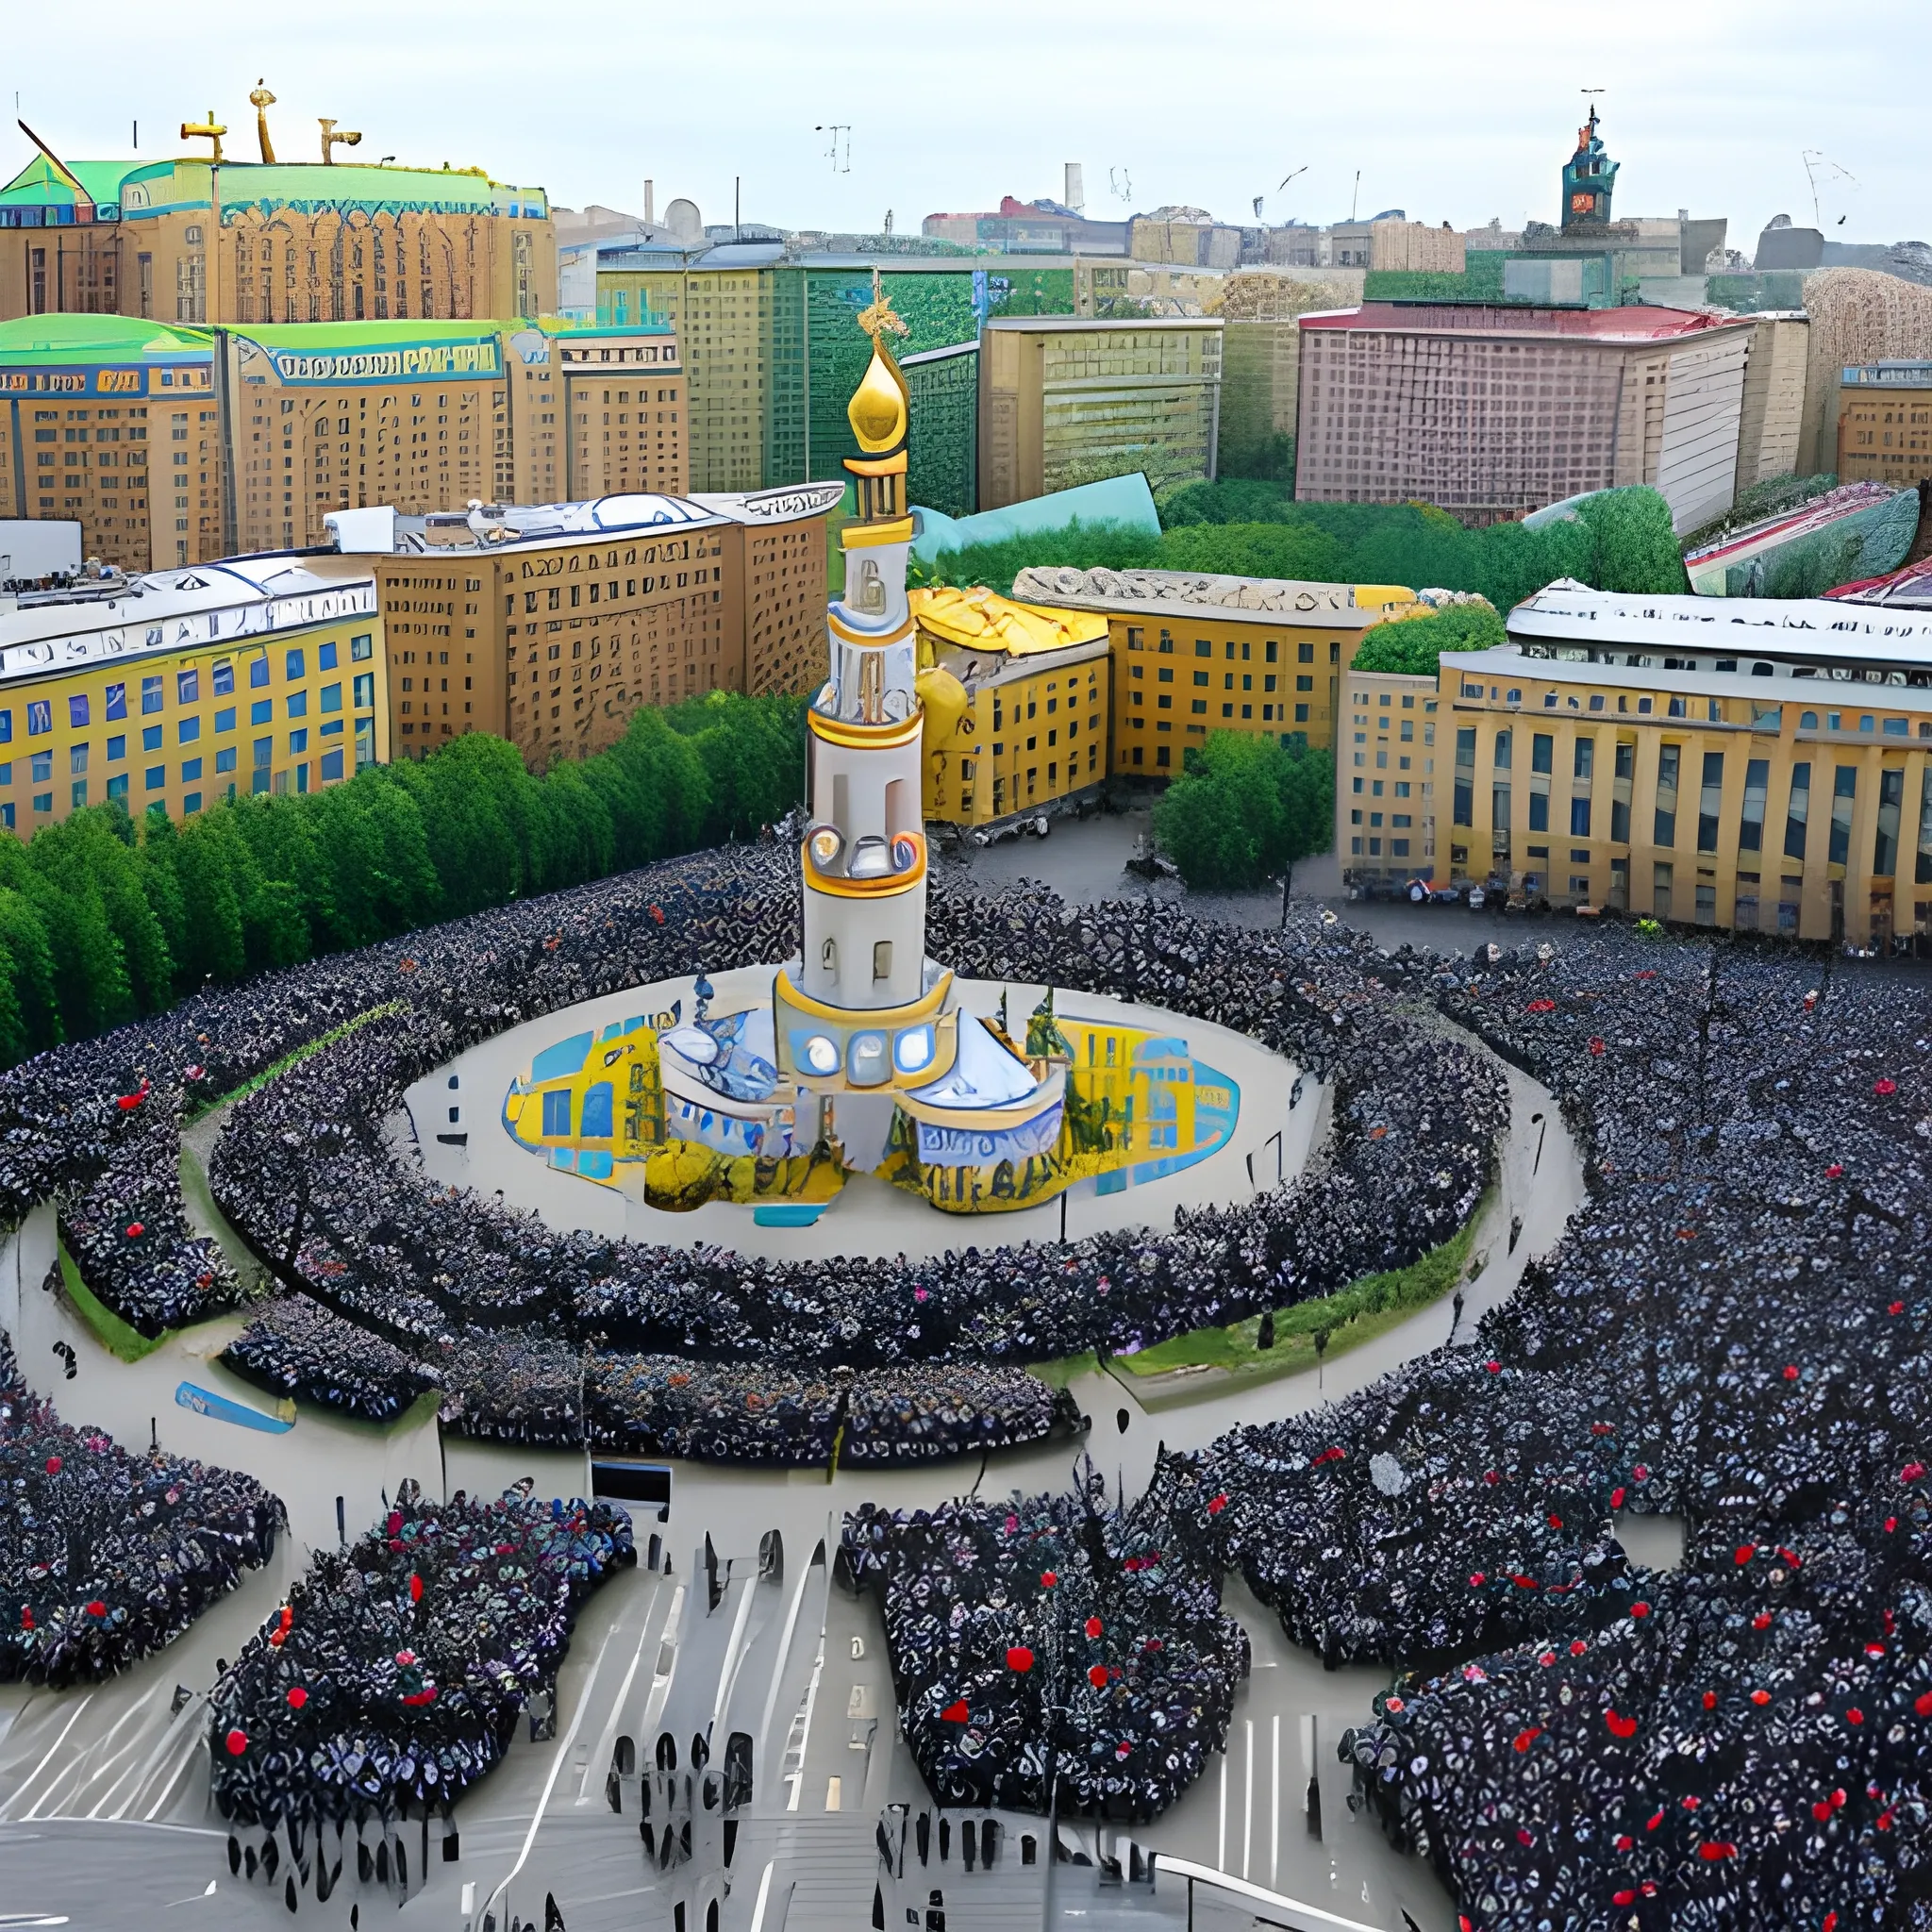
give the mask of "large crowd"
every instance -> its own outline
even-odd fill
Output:
[[[255,1322],[230,1358],[258,1381],[357,1414],[381,1416],[419,1385],[444,1391],[451,1424],[481,1435],[574,1446],[588,1441],[730,1461],[824,1463],[838,1441],[877,1466],[1041,1439],[1070,1420],[1024,1368],[1093,1349],[1119,1353],[1291,1303],[1416,1258],[1460,1225],[1490,1178],[1504,1085],[1477,1055],[1405,1017],[1392,981],[1359,937],[1309,919],[1232,947],[1176,908],[1126,903],[1074,908],[1037,888],[933,893],[930,947],[968,976],[1053,979],[1241,1028],[1335,1087],[1334,1131],[1317,1167],[1238,1208],[1179,1216],[1171,1231],[1119,1230],[1071,1241],[968,1249],[932,1260],[842,1257],[828,1267],[564,1232],[491,1196],[435,1185],[390,1126],[410,1084],[473,1043],[521,1021],[641,982],[785,957],[795,943],[795,860],[775,847],[750,847],[680,862],[496,911],[191,1001],[175,1014],[36,1059],[0,1078],[0,1210],[58,1194],[75,1262],[93,1295],[149,1336],[231,1306],[236,1283],[181,1198],[178,1120],[189,1102],[233,1090],[296,1055],[228,1111],[209,1170],[215,1198],[259,1260],[298,1296]]]
[[[1235,1691],[1251,1660],[1245,1631],[1221,1609],[1221,1566],[1212,1546],[1208,1480],[1194,1461],[1163,1456],[1147,1491],[1131,1505],[1107,1499],[1104,1481],[1088,1464],[1085,1489],[1073,1494],[962,1501],[909,1515],[864,1507],[846,1520],[838,1564],[841,1581],[879,1595],[889,1641],[902,1728],[933,1796],[942,1805],[1077,1812],[1129,1824],[1158,1818],[1201,1772],[1208,1753],[1224,1749]]]
[[[519,1716],[535,1694],[549,1695],[581,1601],[613,1570],[636,1562],[629,1517],[621,1509],[580,1501],[533,1500],[521,1487],[495,1500],[426,1501],[406,1481],[387,1515],[345,1552],[322,1551],[218,1682],[209,1699],[208,1728],[215,1805],[231,1825],[262,1834],[282,1825],[294,1835],[369,1817],[387,1823],[447,1810],[505,1753]]]
[[[0,1334],[0,1484],[7,1499],[0,1512],[0,1682],[24,1680],[58,1689],[108,1678],[159,1649],[236,1586],[248,1569],[268,1563],[286,1519],[279,1500],[248,1476],[160,1453],[131,1455],[96,1428],[67,1424],[24,1384],[6,1337]]]
[[[1357,1494],[1327,1506],[1327,1520],[1367,1525],[1414,1499],[1407,1606],[1390,1618],[1391,1584],[1364,1564],[1371,1610],[1355,1649],[1412,1672],[1341,1748],[1361,1794],[1399,1842],[1427,1856],[1483,1928],[1609,1923],[1654,1927],[1920,1925],[1932,1907],[1932,1613],[1925,1595],[1932,1417],[1926,1241],[1932,1215],[1932,1006],[1916,973],[1607,934],[1441,973],[1442,1008],[1551,1087],[1585,1152],[1589,1197],[1557,1246],[1482,1325],[1470,1363],[1447,1372],[1419,1366],[1334,1421]],[[1629,1566],[1614,1539],[1618,1510],[1678,1513],[1687,1524],[1683,1565],[1662,1573]],[[1284,1580],[1290,1628],[1348,1585],[1341,1564],[1362,1561],[1359,1537]],[[1393,1502],[1359,1492],[1376,1456],[1394,1457],[1409,1480]],[[1282,1537],[1258,1518],[1241,1558],[1268,1572]],[[1499,1536],[1532,1587],[1512,1597],[1495,1574]],[[1553,1610],[1550,1587],[1574,1576],[1573,1601]],[[1426,1420],[1402,1389],[1432,1396]]]

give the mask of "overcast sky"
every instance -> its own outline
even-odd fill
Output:
[[[84,57],[61,40],[0,79],[39,134],[70,157],[124,157],[138,117],[142,158],[178,152],[177,124],[214,108],[238,159],[256,156],[248,92],[261,75],[279,98],[271,124],[283,158],[314,158],[319,114],[366,134],[357,158],[484,166],[501,180],[545,186],[558,204],[641,208],[643,179],[697,201],[708,223],[732,219],[733,175],[742,175],[743,218],[794,226],[915,230],[926,212],[995,208],[1002,193],[1059,195],[1063,161],[1085,162],[1088,213],[1101,218],[1178,202],[1242,221],[1260,193],[1266,219],[1329,221],[1361,213],[1395,207],[1434,224],[1558,218],[1558,177],[1591,87],[1597,87],[1622,214],[1724,215],[1745,251],[1773,214],[1812,215],[1803,151],[1818,150],[1823,223],[1840,240],[1932,239],[1924,150],[1924,78],[1932,70],[1932,5],[1926,0],[1624,0],[1612,8],[1543,0],[1000,0],[911,8],[758,0],[670,7],[608,0],[556,5],[350,0],[276,12],[213,0],[187,14],[142,0],[92,0]],[[826,123],[851,124],[849,173],[833,171]],[[8,157],[31,152],[9,127]]]

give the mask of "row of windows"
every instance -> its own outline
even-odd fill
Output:
[[[25,708],[28,737],[49,734],[54,728],[54,699],[30,700]],[[104,689],[103,722],[124,721],[128,715],[125,683],[110,683]],[[82,691],[67,697],[68,724],[71,729],[88,728],[92,723],[92,696]],[[367,672],[353,678],[354,708],[367,710],[375,706],[375,674]],[[141,711],[151,714],[163,709],[160,677],[143,678]],[[340,681],[324,686],[317,692],[319,711],[325,714],[342,710],[342,685]],[[285,715],[291,720],[308,715],[308,691],[288,692],[284,700]],[[176,673],[181,704],[198,702],[196,672]],[[250,702],[250,723],[258,725],[273,721],[275,701],[270,697]],[[177,720],[178,742],[190,742],[200,737],[203,720],[197,715]],[[219,708],[213,715],[213,728],[219,733],[236,729],[238,707]],[[10,708],[0,708],[0,744],[13,740],[13,713]],[[159,747],[162,726],[143,726],[143,743],[149,750]],[[232,675],[224,682],[219,675],[229,667],[219,664],[214,688],[216,696],[233,692]],[[324,646],[333,659],[334,645]],[[266,676],[250,682],[266,684]]]
[[[1900,766],[1879,772],[1872,867],[1874,876],[1892,876],[1896,868],[1906,774]],[[1695,850],[1715,856],[1720,849],[1726,753],[1703,752],[1697,775]],[[1660,745],[1652,815],[1652,844],[1662,849],[1676,846],[1683,773],[1681,745]],[[1825,857],[1830,865],[1849,865],[1860,766],[1833,766]],[[1736,836],[1739,855],[1764,851],[1771,760],[1748,758]],[[1803,759],[1792,764],[1783,841],[1783,856],[1801,862],[1807,855],[1812,816],[1813,763]],[[1620,794],[1610,801],[1609,842],[1630,843],[1635,745],[1626,741],[1615,745],[1613,774]],[[1474,824],[1474,730],[1458,730],[1452,813],[1457,825]],[[1917,870],[1921,880],[1932,878],[1932,767],[1922,780]],[[1491,785],[1491,831],[1507,837],[1512,823],[1511,785],[1499,774]],[[1550,793],[1533,782],[1527,796],[1527,830],[1533,834],[1550,831]],[[1594,800],[1577,794],[1569,800],[1569,837],[1591,837]],[[1573,779],[1584,785],[1593,780],[1593,740],[1578,740],[1574,748]],[[1551,739],[1537,733],[1532,740],[1532,773],[1551,774]],[[1509,734],[1499,734],[1494,769],[1498,774],[1510,771]]]

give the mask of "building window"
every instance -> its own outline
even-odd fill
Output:
[[[1457,730],[1457,739],[1453,806],[1454,823],[1458,825],[1473,824],[1473,805],[1475,732],[1474,727],[1462,727]]]
[[[1881,771],[1879,799],[1876,820],[1873,873],[1875,877],[1891,877],[1895,872],[1905,774],[1902,767],[1888,767]]]
[[[1663,848],[1674,845],[1677,795],[1682,746],[1667,742],[1659,747],[1653,843]]]
[[[1740,851],[1759,852],[1762,848],[1763,824],[1767,805],[1769,764],[1767,759],[1748,759],[1738,845]]]
[[[1854,766],[1837,766],[1835,772],[1827,861],[1832,864],[1848,864],[1852,820],[1856,800],[1857,768]]]
[[[163,709],[165,701],[162,677],[158,675],[143,676],[142,683],[142,709],[143,713],[155,713]]]
[[[1722,752],[1707,752],[1703,755],[1700,789],[1697,848],[1700,853],[1715,853],[1718,848],[1719,824],[1721,813],[1724,758]]]
[[[1801,761],[1793,764],[1784,845],[1784,857],[1801,860],[1806,857],[1811,768],[1809,761]]]

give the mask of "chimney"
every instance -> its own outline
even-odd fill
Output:
[[[1084,171],[1082,162],[1073,161],[1064,164],[1064,190],[1062,198],[1065,206],[1079,213],[1084,212]]]
[[[643,185],[643,222],[646,226],[655,225],[654,181],[647,177]]]

